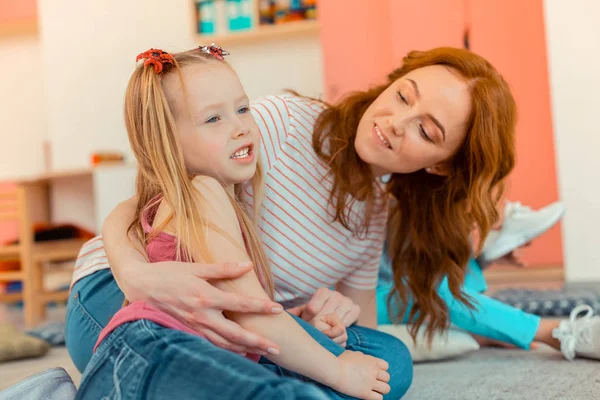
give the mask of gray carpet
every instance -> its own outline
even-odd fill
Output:
[[[548,348],[542,348],[529,352],[518,350],[495,349],[485,348],[455,360],[435,363],[417,364],[415,368],[413,385],[403,400],[558,400],[591,400],[600,399],[600,361],[594,361],[577,359],[574,363],[568,362],[558,353]]]

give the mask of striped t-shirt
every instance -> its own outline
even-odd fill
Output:
[[[312,146],[312,137],[314,125],[324,106],[320,103],[307,99],[288,95],[266,97],[253,104],[252,111],[262,136],[261,159],[265,176],[259,224],[261,238],[270,264],[275,283],[275,300],[288,307],[304,303],[321,287],[331,287],[340,282],[357,289],[370,290],[376,288],[380,258],[382,254],[387,216],[386,198],[379,183],[375,182],[377,191],[380,195],[366,233],[355,234],[342,226],[340,222],[334,222],[335,208],[329,201],[333,180],[328,167],[314,152]],[[73,283],[95,271],[109,267],[101,237],[97,237],[83,246],[75,268]],[[365,203],[348,199],[349,227],[354,228],[361,226],[364,218]],[[245,201],[253,203],[252,189],[248,184],[245,188]]]

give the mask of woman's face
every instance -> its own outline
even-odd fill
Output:
[[[355,140],[355,148],[362,160],[370,164],[375,174],[379,176],[391,173],[410,173],[423,169],[428,172],[440,175],[450,175],[450,159],[465,139],[466,127],[471,111],[471,97],[467,82],[456,72],[444,66],[435,65],[421,68],[410,72],[392,83],[367,109],[360,121]]]

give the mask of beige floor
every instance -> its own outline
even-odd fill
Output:
[[[47,355],[43,357],[35,359],[8,362],[0,364],[0,391],[5,389],[13,385],[31,375],[55,367],[63,367],[70,375],[76,385],[79,385],[81,375],[74,366],[65,347],[51,349]]]
[[[33,359],[5,362],[0,364],[0,390],[5,389],[33,374],[55,367],[63,367],[71,376],[76,385],[78,386],[81,376],[73,364],[65,347],[59,347],[57,348],[52,348],[48,354],[43,357]],[[19,328],[23,328],[23,317],[20,309],[15,307],[10,307],[0,303],[0,322],[10,322]],[[49,308],[48,316],[50,321],[64,321],[65,315],[65,307]]]

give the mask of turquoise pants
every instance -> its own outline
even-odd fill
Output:
[[[469,268],[463,287],[464,292],[474,299],[475,310],[471,310],[454,298],[449,289],[447,279],[442,282],[438,290],[439,294],[446,303],[450,313],[450,322],[459,328],[471,333],[509,343],[524,349],[529,349],[537,331],[541,318],[500,302],[485,295],[487,287],[481,268],[475,259],[470,259]],[[393,287],[393,283],[391,279],[391,265],[388,256],[383,255],[377,292],[378,324],[391,324],[390,315],[395,316],[399,313],[398,304],[394,301],[388,305],[388,299]],[[410,303],[402,322],[407,323],[411,305]]]

